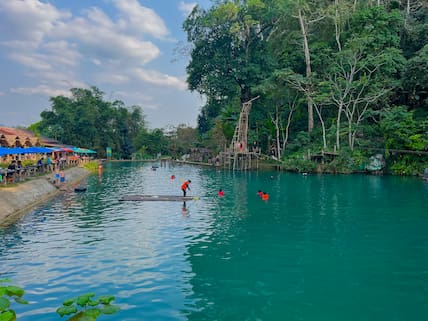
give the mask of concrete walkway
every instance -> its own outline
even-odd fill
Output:
[[[65,182],[60,189],[52,183],[53,178],[53,174],[44,175],[13,186],[0,188],[0,226],[6,226],[15,222],[20,218],[31,210],[35,206],[48,200],[61,192],[61,188],[73,186],[90,174],[90,171],[81,167],[74,167],[64,171],[65,175]]]

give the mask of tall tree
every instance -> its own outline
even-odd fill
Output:
[[[260,0],[252,0],[250,1],[220,1],[206,12],[197,6],[182,25],[187,34],[188,40],[192,45],[191,59],[187,67],[189,88],[207,96],[207,107],[216,106],[215,111],[205,112],[208,114],[219,115],[221,108],[233,101],[238,94],[241,104],[251,99],[252,89],[269,71],[269,63],[267,59],[265,43],[266,36],[271,24],[270,20],[264,12],[266,8],[265,2]]]
[[[396,86],[398,85],[397,79],[404,61],[398,48],[401,16],[395,12],[387,13],[383,7],[374,7],[357,11],[350,22],[350,26],[346,32],[343,49],[333,54],[330,66],[326,74],[330,88],[331,102],[337,107],[336,130],[336,146],[340,149],[341,114],[345,114],[347,121],[348,144],[351,150],[354,148],[355,139],[360,123],[364,120],[367,110],[376,106],[376,103]]]
[[[325,1],[305,0],[301,0],[295,1],[291,0],[287,1],[277,1],[278,18],[273,36],[276,38],[286,36],[286,31],[289,30],[295,33],[299,32],[300,44],[300,48],[303,53],[304,63],[304,71],[299,68],[299,65],[290,66],[295,73],[300,73],[305,77],[305,81],[300,84],[304,86],[303,92],[306,96],[307,104],[307,129],[310,134],[314,127],[314,103],[313,99],[314,93],[313,76],[310,43],[319,22],[325,18],[324,10],[326,6]],[[298,23],[297,27],[289,20],[296,19]],[[285,50],[283,48],[279,50]]]

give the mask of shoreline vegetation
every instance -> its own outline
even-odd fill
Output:
[[[363,168],[359,169],[354,169],[342,170],[330,166],[330,164],[320,164],[312,163],[311,166],[304,166],[300,168],[295,164],[272,160],[273,161],[259,161],[258,167],[250,170],[250,171],[259,170],[274,170],[284,172],[308,174],[317,174],[328,175],[333,174],[341,175],[364,174],[369,175],[384,176],[388,175],[418,177],[425,178],[424,173],[416,173],[411,175],[406,173],[398,174],[400,173],[393,173],[384,169],[384,168],[376,170],[368,170]],[[176,163],[202,166],[215,168],[223,170],[230,170],[226,167],[206,162],[192,161],[175,160]],[[158,160],[149,160],[153,162]]]

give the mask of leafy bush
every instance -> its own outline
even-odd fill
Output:
[[[99,162],[97,161],[91,161],[87,163],[86,163],[82,166],[85,166],[83,167],[93,172],[96,172],[98,170]]]
[[[399,158],[394,158],[389,160],[390,164],[389,168],[392,174],[397,175],[418,175],[422,173],[425,167],[427,167],[427,163],[425,162],[419,157],[415,155],[405,155]]]
[[[302,147],[307,146],[310,142],[310,138],[308,133],[302,131],[297,134],[295,139],[290,142],[287,147],[287,150],[291,152],[295,152],[302,149]]]
[[[317,169],[317,164],[314,162],[309,160],[304,156],[306,155],[298,154],[294,154],[294,155],[287,157],[282,163],[285,170],[301,172],[315,172]]]

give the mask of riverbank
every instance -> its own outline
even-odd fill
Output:
[[[46,201],[62,192],[63,188],[71,187],[78,183],[91,173],[90,171],[82,167],[75,167],[65,170],[65,182],[61,189],[60,189],[52,183],[53,178],[53,174],[45,175],[32,179],[28,181],[11,186],[4,187],[0,189],[0,226],[6,226],[11,224],[19,219],[37,205]]]

